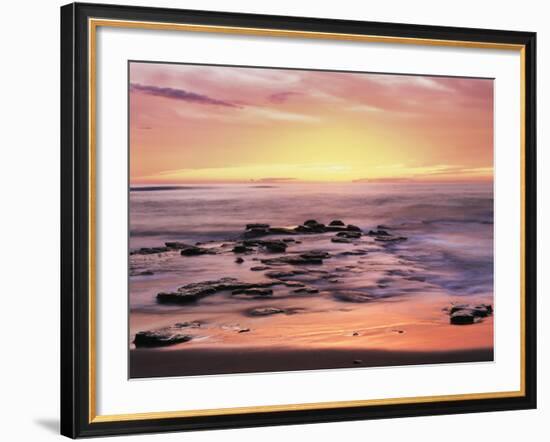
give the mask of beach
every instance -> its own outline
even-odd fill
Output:
[[[407,365],[493,361],[493,191],[490,183],[308,184],[277,184],[243,183],[217,185],[133,186],[130,192],[129,327],[130,378]]]

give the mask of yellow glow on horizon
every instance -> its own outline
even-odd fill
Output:
[[[493,173],[493,84],[490,80],[416,77],[408,76],[344,75],[340,73],[208,67],[144,64],[132,64],[131,83],[146,85],[130,94],[130,174],[132,183],[239,182],[303,182],[444,181],[491,180]]]
[[[459,166],[445,165],[439,165],[423,167],[410,167],[400,164],[391,164],[386,166],[376,165],[368,167],[356,165],[352,163],[312,163],[297,164],[259,164],[219,168],[183,169],[168,170],[154,175],[138,177],[133,181],[142,183],[229,182],[346,182],[361,181],[365,182],[411,180],[415,181],[484,180],[492,178],[492,168],[464,168]]]

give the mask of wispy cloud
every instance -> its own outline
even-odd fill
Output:
[[[431,77],[415,75],[372,75],[367,77],[367,81],[373,82],[382,86],[397,87],[416,87],[435,91],[446,92],[450,92],[454,91],[435,77]]]
[[[266,178],[262,178],[254,180],[254,182],[265,183],[270,183],[289,182],[297,180],[295,179],[297,178],[287,177],[264,177]]]
[[[139,92],[151,95],[200,104],[239,108],[240,106],[233,102],[216,99],[205,95],[187,91],[186,90],[167,87],[160,87],[147,85],[143,85],[138,83],[132,83],[130,86],[130,92]]]
[[[180,108],[175,110],[176,114],[181,118],[185,119],[204,120],[223,122],[227,123],[250,124],[272,124],[275,122],[315,123],[321,122],[321,118],[317,116],[312,116],[307,114],[283,111],[267,107],[255,106],[243,106],[236,112],[225,112],[217,110],[215,111],[211,109],[203,112],[195,109]]]
[[[299,92],[289,91],[284,91],[280,92],[274,93],[268,96],[268,100],[273,103],[278,104],[286,102],[289,98],[294,97],[292,96],[303,95]]]
[[[381,108],[374,106],[363,104],[357,104],[359,105],[354,105],[347,108],[347,110],[354,112],[382,112],[385,110]]]
[[[345,165],[298,163],[265,163],[261,164],[239,164],[224,166],[209,166],[166,170],[150,175],[135,176],[136,180],[143,182],[218,182],[222,181],[233,182],[278,183],[292,182],[333,180],[346,181],[350,167]]]
[[[377,173],[375,176],[356,179],[352,181],[357,183],[376,182],[405,182],[423,180],[433,180],[442,179],[447,180],[454,179],[458,180],[463,179],[486,179],[492,176],[493,171],[493,167],[468,167],[460,165],[453,165],[439,164],[427,166],[408,166],[401,164],[393,164],[395,165],[381,166],[376,167]],[[384,169],[387,172],[377,172]]]
[[[276,110],[271,108],[255,107],[248,107],[245,112],[251,117],[262,119],[281,121],[294,122],[315,123],[321,120],[318,116],[313,116],[306,114],[296,113]]]

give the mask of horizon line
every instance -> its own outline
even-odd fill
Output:
[[[223,181],[138,181],[130,181],[129,186],[168,186],[211,185],[233,185],[237,184],[250,185],[281,185],[304,184],[355,184],[359,185],[364,184],[442,184],[487,183],[494,182],[494,176],[488,177],[478,177],[471,179],[385,179],[359,180],[340,181],[304,180],[266,181],[243,180]]]

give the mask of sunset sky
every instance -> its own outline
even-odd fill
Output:
[[[493,171],[493,81],[489,79],[473,79],[292,70],[142,63],[133,62],[130,66],[130,170],[132,184],[166,183],[289,182],[470,181],[491,180]]]

